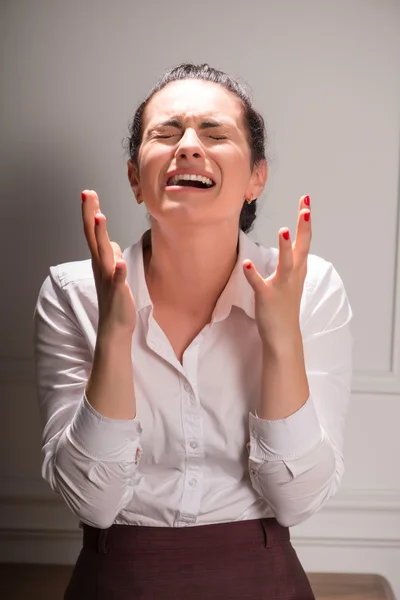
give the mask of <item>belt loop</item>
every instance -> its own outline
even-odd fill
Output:
[[[261,521],[264,533],[265,548],[270,548],[280,543],[290,541],[290,529],[279,524],[275,518],[262,518]]]
[[[268,526],[268,521],[266,518],[262,518],[261,521],[262,526],[264,535],[264,543],[266,548],[271,548],[273,544],[272,539]]]
[[[106,544],[107,537],[109,530],[110,529],[100,529],[98,534],[97,545],[97,552],[100,554],[106,554],[109,552],[109,548]]]

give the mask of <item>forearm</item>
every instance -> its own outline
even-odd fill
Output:
[[[114,443],[111,453],[105,446],[104,456],[92,458],[91,451],[99,449],[90,444],[88,451],[79,444],[87,440],[76,439],[75,431],[67,428],[63,433],[57,444],[57,450],[45,448],[45,459],[42,470],[43,477],[49,482],[52,489],[61,495],[69,509],[82,521],[94,527],[105,528],[110,527],[119,513],[127,506],[133,494],[132,482],[137,465],[135,448],[139,446],[139,436],[132,442],[124,442],[131,432],[122,430],[120,436],[121,440],[120,444]],[[101,447],[101,438],[107,437],[108,431],[107,423],[99,422],[97,437],[99,438],[98,446]]]
[[[335,451],[329,438],[323,435],[313,402],[309,399],[310,391],[304,361],[303,342],[299,331],[299,335],[277,348],[263,345],[262,377],[261,394],[257,411],[258,419],[250,414],[250,444],[249,465],[251,481],[255,490],[268,503],[279,522],[286,526],[293,526],[303,521],[316,512],[337,489],[343,470],[343,461],[341,456]]]
[[[132,335],[124,337],[98,336],[92,368],[86,387],[86,400],[81,401],[70,426],[63,433],[57,447],[55,459],[52,463],[52,487],[60,493],[69,507],[84,522],[96,527],[107,528],[112,524],[116,516],[129,502],[133,492],[131,484],[133,474],[139,460],[141,425],[135,418],[136,409],[131,351]]]
[[[279,347],[263,344],[261,391],[257,412],[259,418],[269,420],[277,420],[287,418],[301,408],[306,402],[309,396],[309,386],[304,361],[303,345],[300,330],[291,342],[287,341]]]
[[[99,336],[97,340],[93,364],[86,388],[86,397],[91,406],[102,415],[109,418],[122,420],[136,418],[136,403],[134,387],[132,360],[131,352],[132,348],[132,335],[116,337],[109,335],[103,337]]]
[[[317,512],[336,491],[340,483],[344,468],[342,457],[336,454],[328,437],[324,436],[320,442],[305,455],[298,458],[287,457],[283,460],[266,460],[261,457],[263,452],[257,439],[252,439],[249,461],[250,477],[254,488],[272,510],[273,514],[282,525],[290,527],[301,523]]]

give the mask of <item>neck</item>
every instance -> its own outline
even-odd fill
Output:
[[[144,250],[144,264],[146,280],[152,302],[187,313],[199,315],[210,312],[215,306],[218,299],[226,285],[237,261],[239,243],[238,239],[239,231],[237,226],[208,228],[198,228],[195,235],[190,231],[177,235],[176,231],[167,232],[159,228],[155,222],[150,229],[151,245]]]

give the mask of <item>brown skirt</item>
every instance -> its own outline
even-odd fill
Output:
[[[63,600],[258,600],[315,600],[310,584],[291,543],[289,529],[280,525],[274,518],[258,519],[182,528],[114,525],[105,531],[83,525],[83,545]]]

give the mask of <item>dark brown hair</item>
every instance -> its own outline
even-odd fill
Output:
[[[266,139],[265,123],[262,115],[253,108],[250,95],[245,86],[222,71],[213,68],[206,64],[197,65],[189,63],[183,63],[164,72],[146,98],[139,106],[129,126],[129,136],[126,140],[126,148],[133,163],[137,165],[140,146],[142,141],[143,129],[143,119],[146,107],[153,96],[163,88],[172,82],[185,79],[199,79],[219,84],[234,95],[241,101],[251,155],[251,169],[258,163],[266,159],[265,147]],[[240,229],[246,233],[250,231],[256,218],[256,199],[249,204],[245,199],[240,215],[239,224]]]

